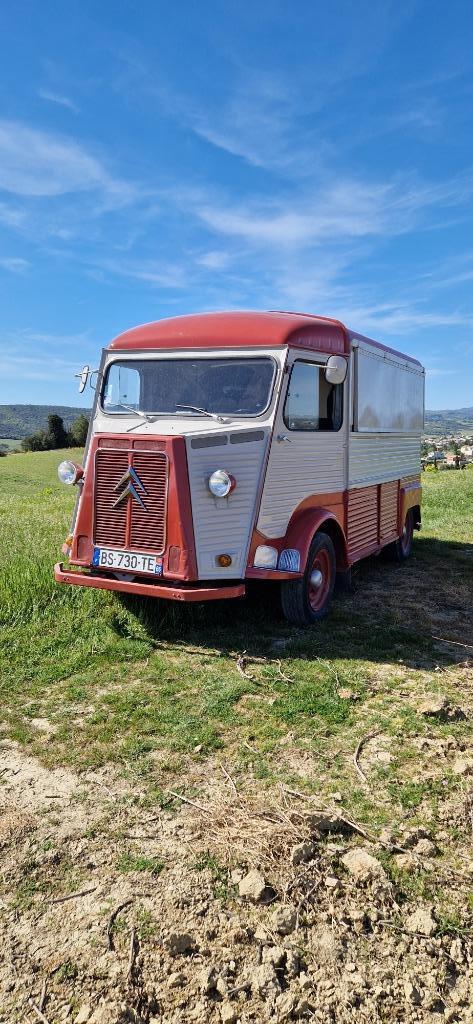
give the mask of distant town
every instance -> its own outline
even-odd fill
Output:
[[[437,468],[461,468],[469,464],[473,464],[473,428],[470,433],[462,431],[441,436],[435,435],[424,435],[421,452],[423,466],[433,465]]]

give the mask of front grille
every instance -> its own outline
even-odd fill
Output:
[[[117,451],[98,449],[95,460],[95,516],[94,539],[96,545],[162,553],[165,546],[166,530],[167,480],[168,469],[167,456],[162,452]],[[126,488],[126,482],[116,490],[121,480],[130,467],[136,472],[144,490],[137,486],[136,490],[144,505],[144,509],[130,494],[117,506],[116,501]]]

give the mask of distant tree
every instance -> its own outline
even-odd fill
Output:
[[[44,450],[48,447],[46,431],[38,431],[22,439],[21,444],[21,449],[24,451],[39,451]]]
[[[88,431],[89,419],[85,414],[80,414],[74,421],[71,426],[69,434],[69,441],[72,446],[82,447],[85,445]]]
[[[62,417],[56,414],[50,414],[48,417],[48,426],[46,432],[46,447],[48,450],[68,447],[69,437],[64,424]]]

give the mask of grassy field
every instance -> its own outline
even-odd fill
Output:
[[[281,618],[274,592],[262,590],[247,601],[189,608],[56,585],[51,570],[67,532],[75,494],[56,481],[57,452],[9,456],[0,463],[1,502],[0,609],[2,632],[2,704],[7,732],[49,761],[81,768],[116,761],[157,783],[156,752],[169,773],[180,773],[183,755],[201,759],[219,749],[243,766],[251,761],[261,778],[280,778],[305,786],[324,786],[325,771],[310,779],[297,766],[309,752],[321,761],[335,757],[337,781],[351,809],[366,798],[345,766],[345,752],[354,746],[359,735],[376,727],[398,740],[424,728],[409,696],[446,688],[455,700],[461,699],[461,663],[469,651],[453,643],[472,643],[471,626],[473,556],[473,472],[425,474],[424,524],[409,565],[401,567],[376,558],[363,563],[355,572],[355,594],[336,598],[332,616],[318,628],[302,631],[288,626]],[[384,790],[396,781],[397,759],[389,769],[376,769]],[[39,717],[52,723],[47,745],[32,722]],[[237,670],[237,657],[247,651],[246,677]],[[410,754],[402,739],[398,753],[404,761]],[[370,812],[383,816],[380,806]]]
[[[363,974],[357,998],[370,1023],[434,1021],[430,1008],[447,1005],[458,1022],[469,1020],[466,983],[473,916],[471,887],[473,656],[473,471],[424,473],[423,527],[408,565],[373,558],[355,568],[354,592],[336,596],[331,616],[316,628],[299,631],[282,620],[273,588],[262,589],[243,601],[187,607],[59,586],[53,581],[53,566],[68,531],[75,492],[57,482],[56,467],[64,452],[10,455],[0,461],[0,845],[2,849],[0,943],[14,951],[0,968],[0,991],[5,984],[6,1021],[32,1021],[31,994],[40,1003],[43,979],[47,982],[46,1019],[55,1024],[105,1000],[98,1022],[112,1024],[124,1019],[156,1021],[155,978],[167,1022],[221,1021],[216,994],[203,998],[199,970],[224,962],[236,963],[232,992],[245,1020],[269,1020],[269,1001],[246,977],[256,978],[261,959],[257,929],[271,928],[271,906],[248,907],[238,894],[238,877],[251,865],[264,871],[281,906],[297,907],[297,927],[284,955],[300,965],[278,998],[300,1000],[298,971],[311,991],[303,1019],[318,1005],[317,1021],[352,1022],[354,985]],[[292,845],[310,834],[304,814],[320,807],[356,825],[318,839],[314,862],[294,867]],[[342,857],[368,841],[384,880],[371,886],[348,875]],[[197,956],[164,954],[165,936],[174,930],[195,936]],[[327,950],[316,944],[326,921],[330,924],[329,941],[338,944],[337,963],[319,969]],[[434,937],[418,933],[424,922],[409,917],[419,909],[434,914]],[[130,982],[130,942],[139,944],[140,958]],[[120,910],[110,945],[110,913]]]

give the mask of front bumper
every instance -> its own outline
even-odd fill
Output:
[[[211,600],[218,600],[243,597],[246,591],[245,585],[241,583],[229,585],[208,585],[192,584],[179,586],[161,581],[157,583],[123,581],[109,577],[94,575],[89,572],[68,570],[64,569],[62,563],[56,563],[54,571],[54,575],[57,582],[146,596],[186,602],[195,602]]]

